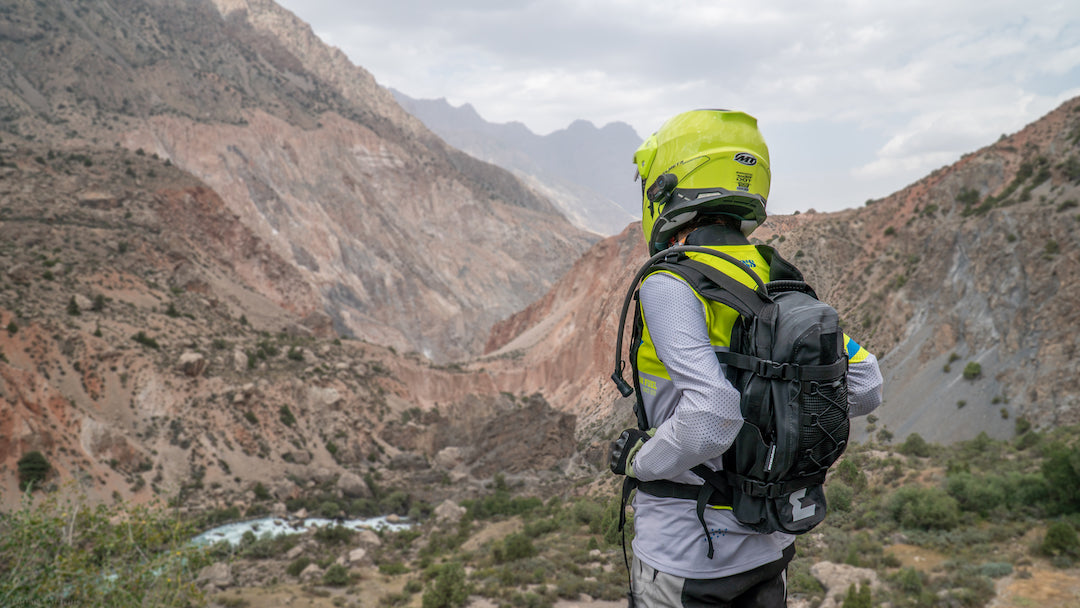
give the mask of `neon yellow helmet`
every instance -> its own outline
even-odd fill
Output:
[[[723,110],[696,110],[680,114],[670,119],[643,143],[633,156],[642,185],[642,228],[651,255],[665,249],[679,229],[703,214],[723,214],[740,219],[742,232],[747,235],[765,221],[771,175],[768,149],[753,117],[743,112]]]

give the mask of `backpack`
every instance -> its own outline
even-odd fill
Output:
[[[637,392],[635,411],[640,429],[649,430],[635,368],[633,388],[622,379],[622,341],[628,307],[637,297],[639,282],[651,271],[662,268],[683,278],[701,297],[723,303],[739,312],[732,334],[729,352],[717,352],[718,360],[726,366],[728,380],[740,391],[743,425],[730,449],[723,455],[723,471],[716,472],[701,464],[691,470],[707,481],[703,487],[669,482],[639,482],[628,477],[623,492],[624,501],[634,487],[654,495],[697,498],[699,518],[704,526],[704,506],[711,504],[729,505],[739,522],[757,532],[806,533],[825,519],[826,505],[823,485],[827,471],[846,449],[849,432],[847,389],[847,359],[837,311],[819,300],[800,272],[768,246],[756,246],[771,267],[768,284],[738,260],[722,252],[700,246],[676,246],[654,255],[638,272],[624,301],[617,340],[615,373],[611,376],[625,398]],[[687,257],[685,252],[698,252],[722,258],[745,270],[755,280],[756,289],[748,287],[710,265]],[[636,305],[631,363],[636,367],[636,347],[639,343],[643,322]],[[710,559],[712,554],[712,541],[706,525]]]

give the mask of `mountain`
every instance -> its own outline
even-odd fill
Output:
[[[395,99],[407,110],[447,142],[479,159],[492,163],[511,171],[551,199],[576,226],[604,235],[617,234],[640,214],[640,187],[633,178],[632,155],[643,139],[628,125],[617,121],[598,128],[588,121],[578,120],[567,127],[544,136],[536,135],[521,123],[495,124],[485,121],[469,103],[455,108],[444,99],[418,100],[392,89]]]
[[[445,361],[479,351],[486,328],[540,296],[596,237],[571,226],[549,201],[506,172],[451,148],[398,106],[364,69],[351,64],[341,52],[322,43],[306,24],[269,0],[224,0],[175,3],[121,0],[104,4],[9,2],[0,13],[0,123],[7,132],[60,146],[122,147],[154,154],[195,175],[219,195],[233,214],[283,259],[293,264],[314,298],[304,299],[302,313],[328,313],[336,330]]]
[[[973,153],[898,192],[855,210],[772,217],[753,235],[801,267],[820,296],[839,309],[848,332],[880,358],[885,379],[885,405],[876,412],[877,424],[856,424],[856,439],[884,429],[900,438],[913,433],[941,443],[973,438],[981,432],[1008,438],[1021,417],[1041,428],[1080,422],[1080,364],[1074,356],[1080,329],[1080,268],[1075,256],[1080,212],[1080,99],[1073,99],[1021,131]],[[518,386],[565,397],[557,402],[578,414],[580,439],[602,439],[631,416],[607,378],[613,370],[616,315],[631,276],[646,258],[638,224],[593,246],[548,294],[518,314],[494,326],[485,348],[492,363],[509,358],[521,369]]]
[[[0,504],[9,509],[19,502],[17,463],[28,452],[42,452],[53,470],[44,487],[75,487],[96,501],[117,497],[145,502],[156,496],[175,500],[193,515],[228,509],[257,514],[253,488],[260,483],[273,501],[284,502],[320,488],[341,500],[371,498],[373,492],[358,474],[376,475],[385,488],[408,487],[413,499],[433,501],[473,493],[497,472],[517,476],[570,466],[575,451],[573,414],[554,410],[541,395],[496,389],[490,373],[468,373],[455,366],[437,366],[416,354],[397,354],[392,347],[338,337],[329,314],[305,311],[318,299],[299,268],[246,226],[213,189],[166,159],[113,146],[59,151],[47,144],[12,140],[6,134],[0,142],[0,400]],[[432,482],[452,478],[453,485]]]
[[[542,395],[498,389],[491,373],[466,371],[448,361],[480,351],[489,326],[538,298],[597,237],[575,228],[546,200],[508,172],[453,149],[399,107],[369,74],[317,39],[308,26],[268,0],[171,3],[120,0],[103,3],[10,1],[0,8],[0,400],[0,502],[9,507],[19,500],[16,471],[21,457],[39,450],[53,467],[47,486],[76,485],[95,500],[169,498],[195,514],[233,507],[258,510],[251,489],[261,483],[279,503],[316,489],[353,500],[371,496],[359,474],[376,475],[387,488],[409,487],[417,498],[474,491],[497,471],[517,476],[572,466],[574,416],[550,406]]]

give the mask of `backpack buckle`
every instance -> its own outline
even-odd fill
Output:
[[[754,373],[759,376],[770,379],[793,380],[798,377],[798,366],[793,364],[776,362],[768,360],[758,360],[755,366]]]
[[[741,493],[748,496],[763,498],[775,498],[782,495],[782,484],[776,483],[758,481],[744,478],[742,481]]]

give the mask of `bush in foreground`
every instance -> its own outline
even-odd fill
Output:
[[[204,604],[202,595],[193,583],[197,573],[209,561],[203,549],[189,544],[194,531],[165,510],[146,506],[114,505],[88,505],[82,500],[62,502],[54,495],[35,502],[28,497],[17,511],[0,515],[0,597],[5,606],[105,606],[121,608],[151,606],[168,608]]]

